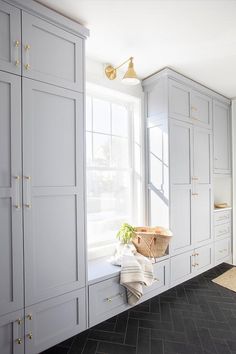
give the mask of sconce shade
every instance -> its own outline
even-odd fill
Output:
[[[131,85],[135,85],[140,83],[140,81],[137,77],[136,73],[134,69],[133,62],[133,57],[130,57],[130,58],[117,67],[113,67],[112,65],[109,65],[105,67],[105,74],[109,80],[113,80],[116,79],[117,73],[117,69],[118,69],[122,66],[128,62],[129,62],[128,69],[125,74],[122,80],[123,83]]]
[[[137,77],[137,75],[134,69],[133,62],[132,58],[131,57],[129,64],[128,69],[124,76],[122,80],[122,82],[126,84],[133,85],[139,84],[140,80]]]

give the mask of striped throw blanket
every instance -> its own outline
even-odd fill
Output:
[[[123,255],[122,261],[122,265],[120,277],[120,284],[124,286],[127,290],[128,304],[135,305],[140,298],[142,297],[143,293],[143,286],[148,286],[152,285],[154,281],[153,270],[153,266],[150,260],[138,253],[135,254]]]

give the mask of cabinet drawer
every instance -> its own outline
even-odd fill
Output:
[[[183,282],[184,281],[190,278],[191,278],[193,269],[192,264],[194,264],[194,260],[193,255],[194,251],[190,251],[171,258],[171,286],[173,286]]]
[[[227,235],[230,236],[231,232],[231,223],[223,223],[225,224],[216,225],[214,228],[214,230],[215,238],[226,237]]]
[[[89,286],[89,325],[90,327],[107,319],[127,309],[128,307],[126,293],[126,289],[119,284],[119,276],[97,283],[93,285]]]
[[[127,302],[126,289],[120,285],[120,277],[118,276],[89,286],[89,325],[90,327],[107,319],[125,310],[130,308]],[[169,283],[170,261],[166,259],[165,261],[159,262],[153,265],[154,269],[154,273],[155,281],[150,287],[144,287],[144,292],[142,297],[137,304],[147,300],[152,297],[155,296],[169,288]]]
[[[214,224],[217,225],[223,224],[231,221],[231,210],[224,210],[226,211],[215,212],[214,215]]]
[[[80,289],[52,299],[38,303],[25,309],[25,354],[37,354],[48,348],[73,336],[86,329],[86,312],[85,289]],[[30,340],[30,333],[32,337]]]
[[[150,287],[144,287],[144,293],[142,297],[138,303],[140,303],[147,300],[152,297],[157,295],[163,292],[169,288],[170,268],[170,261],[168,258],[168,260],[160,262],[155,263],[153,266],[154,275],[155,281]]]
[[[213,253],[214,247],[211,243],[210,245],[206,245],[206,246],[195,249],[194,253],[193,254],[194,259],[193,264],[195,273],[196,272],[201,273],[205,271],[210,268],[213,264]]]
[[[224,260],[224,258],[226,258],[230,256],[231,250],[231,238],[227,238],[216,242],[215,245],[215,259],[217,263]]]

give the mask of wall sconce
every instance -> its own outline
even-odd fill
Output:
[[[113,80],[116,78],[117,74],[117,69],[118,69],[122,66],[128,62],[129,62],[128,69],[125,74],[122,80],[123,83],[131,85],[135,85],[140,83],[140,82],[134,69],[133,61],[133,57],[130,57],[129,59],[124,62],[120,65],[116,67],[109,65],[105,68],[105,73],[107,77],[109,80]]]

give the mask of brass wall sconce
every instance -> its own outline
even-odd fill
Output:
[[[117,69],[118,69],[128,62],[129,62],[128,69],[125,74],[122,80],[123,83],[131,85],[135,85],[140,83],[140,82],[134,69],[133,58],[134,57],[130,57],[129,59],[124,62],[120,65],[116,67],[114,67],[110,65],[106,66],[105,71],[105,73],[107,77],[109,80],[113,80],[116,79],[117,73]]]

